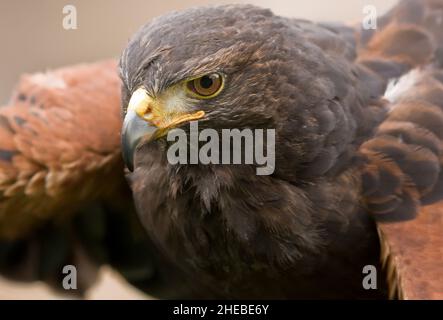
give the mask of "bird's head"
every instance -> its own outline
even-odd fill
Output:
[[[180,13],[174,13],[156,19],[142,28],[129,43],[121,58],[121,74],[123,81],[123,105],[125,116],[123,131],[124,156],[129,168],[133,166],[135,148],[142,140],[147,142],[164,137],[170,129],[186,125],[193,120],[199,120],[199,128],[239,128],[272,125],[274,108],[269,106],[271,98],[266,90],[276,79],[272,72],[275,56],[269,52],[279,45],[279,37],[271,33],[272,28],[279,28],[275,21],[267,19],[272,15],[269,11],[248,6],[226,6],[193,9]]]
[[[123,52],[120,63],[120,70],[123,83],[122,102],[125,117],[122,134],[123,152],[128,167],[132,169],[137,159],[137,146],[163,138],[171,128],[187,126],[190,121],[199,120],[199,128],[227,129],[262,128],[274,128],[280,136],[280,148],[285,142],[289,134],[304,138],[320,124],[314,118],[315,110],[312,105],[325,100],[333,96],[333,82],[323,80],[328,65],[319,48],[309,42],[300,30],[286,19],[274,15],[268,10],[246,5],[229,5],[225,6],[196,8],[156,18],[138,31]],[[303,142],[308,147],[314,142],[310,138],[306,143],[298,139],[299,155],[305,153]]]

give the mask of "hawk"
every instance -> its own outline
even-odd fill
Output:
[[[59,251],[41,243],[45,228],[56,231],[63,225],[70,231],[65,252],[53,266],[49,275],[63,262],[72,260],[80,249],[97,264],[111,263],[141,289],[162,296],[236,298],[439,298],[442,292],[441,273],[441,210],[435,202],[442,196],[443,82],[443,1],[405,0],[377,21],[378,30],[363,30],[358,27],[281,17],[252,5],[230,5],[193,8],[154,19],[135,34],[120,58],[121,98],[124,119],[121,130],[123,157],[130,172],[126,172],[136,207],[134,211],[124,179],[119,142],[118,79],[112,62],[72,68],[23,79],[9,106],[0,110],[0,184],[1,236],[6,239],[1,260],[4,272],[9,273],[22,257],[33,257],[32,266]],[[275,129],[275,171],[270,175],[256,175],[256,164],[172,164],[167,160],[168,132],[179,128],[188,133],[190,121],[198,121],[199,129]],[[378,269],[377,290],[367,290],[362,284],[365,265]],[[98,215],[87,204],[100,208]]]

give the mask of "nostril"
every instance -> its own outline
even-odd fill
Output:
[[[143,118],[150,121],[151,120],[153,119],[153,115],[152,112],[148,111],[144,116]]]
[[[139,117],[145,119],[148,115],[152,114],[152,109],[150,104],[146,104],[148,105],[141,105],[136,108],[136,112]]]

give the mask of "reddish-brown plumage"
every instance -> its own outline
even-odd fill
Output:
[[[0,107],[0,237],[15,238],[25,235],[33,226],[45,220],[58,214],[72,212],[78,205],[110,193],[123,181],[122,176],[123,167],[120,158],[119,144],[120,118],[119,106],[120,98],[120,82],[117,74],[115,61],[106,61],[101,63],[69,67],[50,72],[23,76],[13,94],[8,106]],[[103,177],[107,177],[107,183],[103,183]]]
[[[420,214],[413,220],[394,223],[386,223],[380,222],[378,225],[382,238],[382,257],[384,264],[388,271],[387,275],[391,285],[390,289],[391,297],[398,297],[402,299],[443,299],[443,269],[441,264],[443,255],[443,240],[442,236],[443,216],[443,201],[430,205],[425,206],[420,209]]]
[[[380,30],[374,33],[366,32],[362,37],[362,42],[358,61],[370,67],[386,81],[416,67],[422,69],[411,76],[409,86],[399,94],[395,94],[389,107],[391,111],[386,119],[377,129],[373,138],[362,145],[360,151],[367,161],[363,171],[363,185],[366,190],[364,194],[367,207],[380,218],[378,225],[381,236],[383,265],[387,268],[390,286],[390,296],[408,299],[441,299],[443,294],[443,271],[441,267],[443,256],[443,202],[437,202],[431,205],[424,206],[423,202],[431,202],[442,198],[442,186],[443,176],[441,172],[443,161],[443,70],[443,34],[442,19],[443,1],[431,0],[427,1],[404,1],[379,20]]]

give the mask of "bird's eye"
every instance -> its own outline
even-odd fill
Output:
[[[223,78],[220,74],[216,73],[212,73],[189,81],[186,84],[187,89],[196,97],[206,99],[211,98],[216,96],[220,92],[223,87]]]

